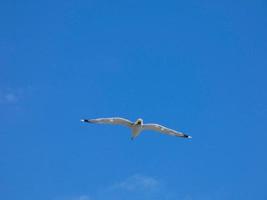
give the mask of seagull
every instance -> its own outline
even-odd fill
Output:
[[[132,134],[131,138],[132,140],[138,136],[141,132],[145,130],[149,130],[161,132],[161,133],[184,138],[193,138],[190,136],[185,134],[168,128],[158,124],[144,124],[142,119],[140,118],[135,121],[136,122],[131,122],[130,120],[118,117],[114,117],[110,118],[106,118],[88,119],[82,119],[81,122],[93,123],[98,124],[105,124],[120,125],[128,127],[132,130]]]

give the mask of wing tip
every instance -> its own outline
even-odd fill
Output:
[[[183,137],[186,138],[191,139],[193,137],[185,134],[184,135]]]
[[[82,122],[85,122],[90,123],[90,120],[84,119],[79,120]]]

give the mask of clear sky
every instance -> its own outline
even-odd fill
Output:
[[[2,0],[0,4],[0,145],[0,199],[5,200],[205,200],[236,200],[267,199],[267,79],[267,4],[265,0],[243,1],[170,1],[134,0],[64,1],[40,1],[28,0],[24,1]],[[130,132],[127,128],[115,126],[87,124],[80,123],[81,118],[111,117],[114,116],[124,117],[133,121],[140,117],[146,122],[155,122],[186,133],[194,137],[190,140],[173,137],[154,132],[144,132],[135,141],[130,141]]]

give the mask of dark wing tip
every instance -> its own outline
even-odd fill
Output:
[[[84,122],[91,123],[91,121],[86,119],[82,119],[81,122]]]
[[[184,134],[183,137],[186,138],[193,138],[191,136]]]

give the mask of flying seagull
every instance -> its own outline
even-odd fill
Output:
[[[179,137],[188,138],[193,138],[190,136],[185,134],[168,128],[158,124],[144,124],[142,119],[140,118],[135,121],[137,122],[132,122],[126,119],[117,117],[112,117],[114,118],[108,118],[88,119],[82,119],[81,121],[83,122],[99,124],[103,124],[122,125],[131,128],[132,132],[131,140],[132,139],[133,139],[139,135],[142,131],[147,130],[151,130],[160,132],[166,134]]]

